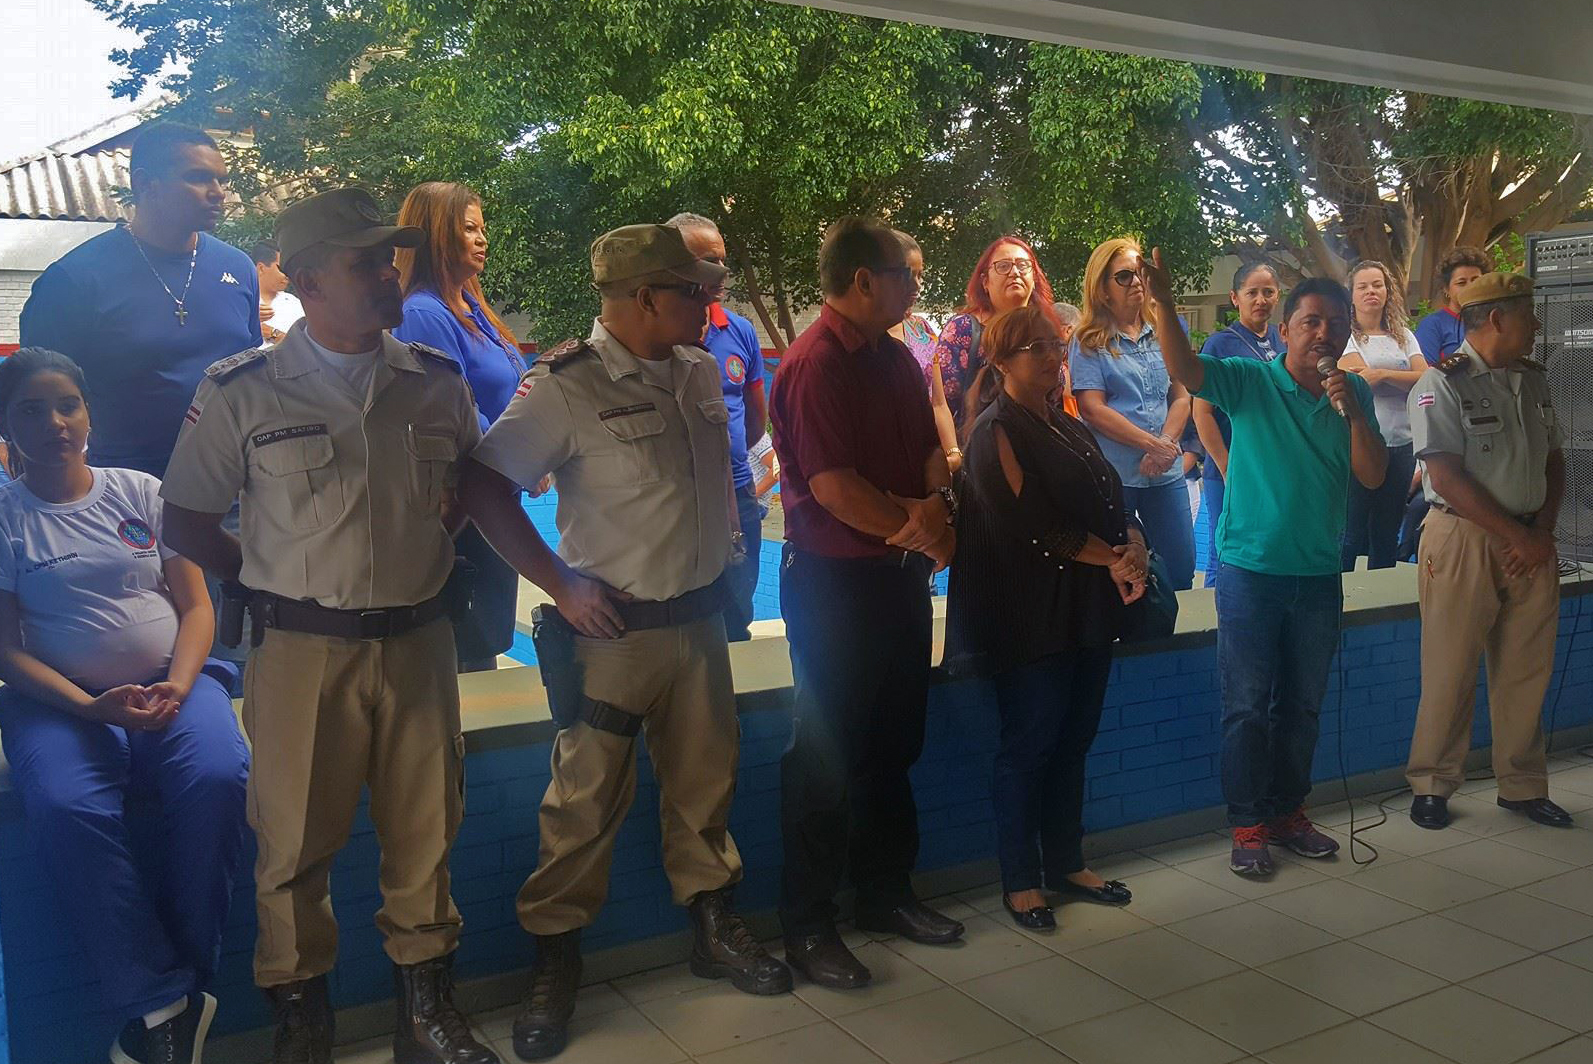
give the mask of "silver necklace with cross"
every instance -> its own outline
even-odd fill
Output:
[[[191,254],[187,278],[181,298],[176,295],[158,272],[144,250],[142,244],[129,227],[127,231],[141,257],[173,302],[179,326],[185,326],[187,314],[185,302],[190,290],[195,268],[199,243],[198,234],[195,234],[194,247]]]

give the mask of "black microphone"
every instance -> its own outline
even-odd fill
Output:
[[[1328,355],[1323,355],[1317,362],[1316,367],[1321,375],[1325,378],[1337,369],[1337,360]],[[1333,406],[1342,418],[1347,416],[1342,402],[1334,401]]]

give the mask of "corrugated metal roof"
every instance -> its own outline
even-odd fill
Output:
[[[129,186],[129,150],[120,149],[76,155],[49,152],[19,161],[0,171],[0,218],[15,218],[111,222],[131,216],[116,199],[114,191]]]

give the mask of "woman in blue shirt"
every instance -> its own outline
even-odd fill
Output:
[[[1235,357],[1270,362],[1285,350],[1277,328],[1269,323],[1281,295],[1281,284],[1274,267],[1263,263],[1243,263],[1235,274],[1229,298],[1238,312],[1237,320],[1208,337],[1200,353],[1219,359]],[[1223,505],[1232,427],[1226,415],[1204,399],[1194,398],[1192,416],[1207,457],[1202,469],[1202,489],[1208,520],[1208,558],[1204,585],[1214,587],[1219,569],[1216,541],[1216,532]]]
[[[1190,398],[1185,388],[1169,378],[1154,327],[1146,316],[1146,290],[1141,276],[1142,251],[1135,239],[1123,237],[1102,242],[1091,255],[1084,274],[1082,316],[1073,340],[1072,385],[1082,420],[1092,429],[1105,455],[1122,480],[1126,507],[1142,524],[1149,547],[1165,558],[1175,590],[1192,586],[1194,564],[1193,521],[1177,443],[1190,417]]]
[[[398,225],[422,227],[428,238],[419,248],[397,250],[397,264],[405,297],[403,322],[392,334],[403,341],[423,343],[451,355],[460,363],[473,392],[483,432],[504,411],[527,367],[512,333],[486,301],[479,280],[487,258],[488,239],[479,195],[464,185],[450,182],[426,182],[413,189],[402,204]],[[470,626],[455,625],[461,672],[490,670],[513,643],[518,577],[472,525],[457,537],[457,551],[475,567]]]

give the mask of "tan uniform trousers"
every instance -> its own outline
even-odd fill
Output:
[[[1492,763],[1500,797],[1513,801],[1547,796],[1545,741],[1540,717],[1554,659],[1560,598],[1558,576],[1553,564],[1530,576],[1511,579],[1504,575],[1500,547],[1480,526],[1434,507],[1425,520],[1418,559],[1418,581],[1421,616],[1421,693],[1406,776],[1415,794],[1448,797],[1464,782],[1464,760],[1470,747],[1478,658],[1485,657],[1492,733]]]
[[[687,904],[697,893],[738,883],[743,863],[727,828],[739,755],[739,726],[722,616],[717,615],[684,625],[632,632],[613,640],[576,638],[576,656],[582,667],[584,694],[644,718],[643,732],[659,785],[663,859],[676,904]],[[551,756],[552,777],[539,812],[539,864],[518,893],[517,912],[523,928],[535,935],[558,934],[592,924],[606,898],[615,837],[633,801],[636,787],[635,740],[578,722],[558,733]]]
[[[380,845],[379,883],[384,902],[376,917],[389,957],[397,964],[414,964],[450,953],[457,946],[462,920],[450,897],[448,858],[463,812],[463,753],[453,632],[445,617],[410,632],[382,640],[362,641],[270,629],[250,658],[245,677],[244,721],[254,757],[248,788],[248,819],[258,839],[256,982],[265,988],[324,974],[334,966],[338,935],[327,883],[334,857],[347,841],[363,787],[370,787],[369,811]]]

